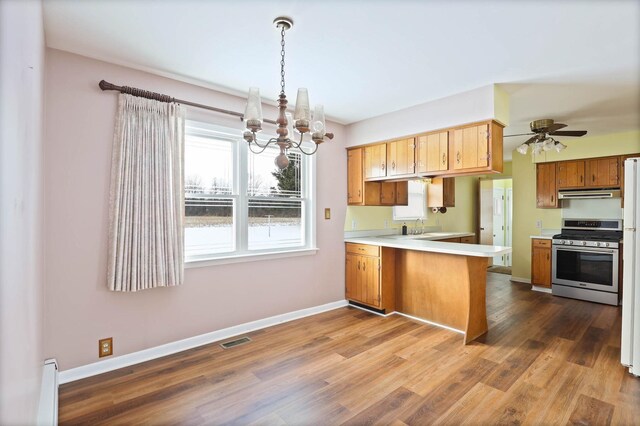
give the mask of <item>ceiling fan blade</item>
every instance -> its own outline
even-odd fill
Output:
[[[548,133],[552,133],[567,126],[566,124],[558,123],[554,123],[546,128],[545,131]]]
[[[533,135],[536,133],[526,133],[522,134],[517,134],[509,135],[505,135],[502,137],[509,137],[520,136],[529,135]]]
[[[528,144],[534,142],[539,139],[537,138],[539,137],[536,133],[536,135],[530,138],[522,144]]]
[[[555,136],[572,136],[577,137],[584,136],[588,132],[584,130],[581,131],[559,131],[551,132],[548,134]]]

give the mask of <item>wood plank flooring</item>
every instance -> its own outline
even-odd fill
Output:
[[[433,424],[593,424],[640,425],[640,379],[632,377],[619,363],[621,317],[619,308],[531,292],[528,285],[510,282],[507,275],[489,273],[487,305],[489,332],[468,346],[462,346],[462,335],[399,316],[382,317],[353,308],[343,308],[248,334],[253,342],[226,350],[214,344],[60,386],[59,424],[194,424],[291,425],[362,424],[408,425]]]

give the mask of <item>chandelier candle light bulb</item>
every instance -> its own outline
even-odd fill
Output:
[[[280,83],[281,89],[278,99],[277,138],[272,138],[264,144],[260,144],[257,139],[257,132],[262,130],[261,126],[263,120],[260,95],[258,88],[250,88],[244,118],[247,130],[243,134],[243,138],[247,141],[250,151],[257,154],[264,152],[270,144],[278,145],[280,152],[275,161],[276,166],[282,170],[289,165],[287,153],[290,148],[294,148],[306,155],[312,155],[317,151],[319,144],[323,142],[324,138],[333,139],[333,133],[326,132],[326,128],[323,105],[316,105],[313,121],[310,112],[308,92],[306,88],[298,89],[295,111],[293,117],[286,110],[288,101],[285,92],[285,32],[293,26],[293,20],[286,17],[277,17],[274,22],[281,33],[280,71],[281,79]],[[310,133],[312,129],[311,139],[315,145],[312,151],[308,152],[303,149],[303,140],[305,133]],[[253,145],[257,147],[254,151]],[[313,128],[309,128],[312,123]]]

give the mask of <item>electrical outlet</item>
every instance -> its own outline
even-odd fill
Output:
[[[103,357],[112,355],[113,353],[113,339],[114,338],[110,337],[109,338],[101,339],[99,341],[99,357]]]
[[[389,223],[388,219],[385,219],[384,222],[384,229],[388,229],[389,227]]]
[[[536,228],[541,229],[542,229],[542,220],[537,220],[536,223]]]
[[[324,211],[324,217],[327,221],[328,220],[331,218],[331,213],[330,208],[325,208]]]
[[[352,230],[355,230],[357,227],[357,223],[355,219],[352,220],[351,228],[352,226]]]

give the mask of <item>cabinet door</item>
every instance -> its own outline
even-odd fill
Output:
[[[408,205],[408,184],[407,180],[402,182],[396,182],[396,201],[395,205],[404,205],[404,206]]]
[[[585,164],[584,160],[576,160],[574,161],[567,161],[559,162],[557,167],[558,189],[580,188],[585,186],[584,178],[585,172]]]
[[[358,278],[358,260],[359,256],[352,254],[346,254],[345,275],[345,298],[348,300],[355,300],[357,292]]]
[[[377,144],[379,145],[368,146],[364,148],[364,172],[365,178],[377,178],[386,176],[386,144]]]
[[[607,158],[600,158],[589,160],[587,160],[587,186],[596,187],[616,187],[620,185],[619,172],[619,157],[611,157]]]
[[[489,164],[489,156],[488,145],[489,133],[489,124],[469,127],[454,130],[454,155],[453,164],[455,170],[479,168],[486,168]]]
[[[430,183],[427,186],[427,207],[431,208],[436,207],[455,207],[455,178],[432,178]]]
[[[387,143],[387,176],[414,174],[415,153],[414,138],[411,138]]]
[[[351,149],[347,151],[348,159],[347,166],[348,164],[348,204],[363,204],[363,191],[364,187],[363,178],[362,148],[357,149]]]
[[[531,280],[533,285],[541,286],[551,288],[551,247],[541,247],[538,242],[552,243],[550,240],[534,240],[532,242],[532,259],[531,263],[532,267],[532,275]]]
[[[556,180],[556,163],[540,163],[536,165],[536,207],[541,208],[555,208],[558,206]]]
[[[396,205],[396,182],[381,182],[380,205]]]
[[[421,172],[431,172],[444,171],[448,170],[448,132],[441,132],[419,137],[422,143],[419,147],[421,166]]]
[[[380,278],[380,272],[379,267],[380,261],[378,257],[366,257],[362,256],[362,268],[360,276],[362,280],[362,285],[361,285],[363,296],[363,303],[376,307],[380,307],[381,303]]]

